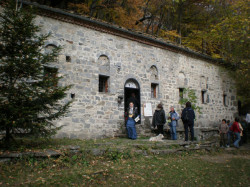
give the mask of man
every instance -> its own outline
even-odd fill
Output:
[[[191,107],[191,102],[187,102],[186,105],[186,109],[185,107],[183,111],[182,110],[182,114],[181,118],[183,122],[185,131],[185,141],[188,141],[188,129],[190,130],[191,136],[191,141],[194,141],[194,123],[195,115],[194,111]]]
[[[173,106],[169,108],[171,109],[170,110],[168,119],[170,120],[169,124],[170,128],[171,138],[173,140],[177,140],[177,137],[176,126],[178,126],[178,120],[180,119],[179,114],[175,111]]]

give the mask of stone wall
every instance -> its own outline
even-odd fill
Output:
[[[37,16],[36,23],[42,26],[42,33],[46,33],[51,32],[52,36],[46,44],[51,46],[56,45],[61,45],[63,49],[59,58],[59,63],[55,65],[59,68],[59,75],[65,76],[60,83],[63,85],[74,85],[68,94],[67,100],[72,99],[70,95],[75,94],[74,101],[68,115],[55,123],[65,126],[58,132],[57,137],[65,137],[86,139],[93,138],[112,137],[122,133],[122,128],[124,131],[124,99],[119,105],[117,96],[124,95],[124,86],[126,81],[131,78],[137,81],[140,87],[141,104],[147,103],[151,103],[153,110],[160,101],[164,104],[165,111],[168,111],[170,106],[175,106],[177,111],[181,113],[182,107],[178,104],[179,98],[179,88],[189,87],[195,90],[198,97],[198,105],[202,107],[202,114],[197,114],[197,119],[195,123],[195,128],[213,128],[217,126],[223,118],[232,120],[237,111],[236,94],[233,81],[224,69],[211,63],[181,54],[169,51],[95,30],[45,17]],[[144,118],[142,115],[142,122],[138,127],[139,135],[145,133],[147,129],[150,129],[151,117]],[[99,92],[99,76],[109,76],[108,85],[108,93]],[[157,84],[157,98],[151,98],[151,83]],[[201,92],[204,91],[205,103],[201,104]],[[178,129],[183,129],[181,121]],[[226,107],[223,102],[223,96],[226,102]]]

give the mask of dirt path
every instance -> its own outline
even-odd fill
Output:
[[[236,158],[237,160],[237,158],[250,159],[250,155],[237,155],[225,153],[226,154],[214,155],[215,156],[209,155],[205,155],[198,157],[201,159],[209,162],[216,163],[226,163],[231,161],[231,160]]]

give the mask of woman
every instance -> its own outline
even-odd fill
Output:
[[[163,135],[164,132],[163,131],[164,124],[166,123],[165,110],[164,112],[162,104],[158,104],[154,114],[152,124],[154,128],[157,127],[158,135],[161,134]]]
[[[128,135],[128,139],[129,138],[133,140],[135,140],[137,137],[136,129],[135,127],[136,121],[135,123],[135,118],[138,117],[138,111],[136,107],[135,108],[133,102],[130,102],[129,105],[129,109],[128,107],[127,111],[125,115],[126,119],[126,126]]]

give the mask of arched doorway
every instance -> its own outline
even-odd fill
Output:
[[[139,83],[134,79],[129,79],[125,82],[124,91],[124,108],[125,112],[129,105],[129,101],[131,101],[131,97],[133,97],[132,95],[136,96],[135,97],[135,101],[136,99],[137,104],[134,105],[137,105],[139,114],[141,117],[141,109],[140,105],[141,107],[140,96],[140,90]],[[140,122],[141,121],[137,122],[140,123]]]

